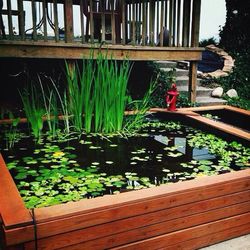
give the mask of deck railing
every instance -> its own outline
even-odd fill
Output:
[[[0,10],[0,40],[13,40],[50,41],[71,43],[75,42],[84,43],[105,43],[129,45],[154,46],[181,47],[192,47],[197,46],[199,31],[200,0],[64,0],[0,0],[3,1],[3,6]]]

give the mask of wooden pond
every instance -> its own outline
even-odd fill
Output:
[[[250,205],[249,132],[215,121],[196,113],[194,109],[180,109],[172,115],[164,110],[152,109],[153,117],[156,122],[152,124],[152,117],[143,127],[139,135],[132,135],[127,138],[116,136],[85,135],[76,139],[78,147],[73,140],[56,145],[46,142],[45,147],[35,146],[21,140],[17,144],[19,161],[12,150],[5,150],[2,145],[0,160],[0,183],[1,245],[7,249],[179,249],[194,249],[228,239],[249,233]],[[214,150],[209,145],[215,141],[221,150]],[[76,147],[83,157],[76,157],[74,153]],[[165,122],[177,118],[181,123]],[[220,151],[221,155],[218,159],[215,155]],[[227,165],[225,161],[233,157]],[[94,181],[88,178],[95,176]],[[217,140],[219,134],[223,138]],[[50,198],[44,198],[46,193]],[[49,170],[45,169],[50,164]],[[212,129],[213,133],[207,133]]]

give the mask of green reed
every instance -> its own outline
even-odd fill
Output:
[[[43,119],[44,109],[41,103],[39,93],[35,86],[31,85],[31,86],[26,88],[21,94],[19,91],[27,119],[31,126],[32,132],[34,136],[38,141],[40,138],[43,127]]]

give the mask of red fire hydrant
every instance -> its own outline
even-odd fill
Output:
[[[171,89],[167,91],[166,100],[167,106],[169,111],[176,111],[176,106],[177,98],[179,94],[179,91],[178,93],[177,89],[175,82],[173,85],[172,83]]]

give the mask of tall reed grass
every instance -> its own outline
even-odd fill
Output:
[[[67,75],[69,103],[70,111],[73,116],[72,121],[74,127],[80,131],[83,127],[86,132],[97,132],[108,133],[121,130],[123,125],[124,113],[128,98],[127,95],[127,85],[131,67],[131,65],[128,60],[124,60],[119,66],[118,62],[100,53],[98,55],[96,61],[93,57],[93,52],[88,60],[83,60],[82,67],[82,71],[80,71],[79,66],[70,69],[69,65],[66,64],[66,71]]]
[[[39,141],[41,134],[43,127],[43,118],[42,118],[45,112],[41,101],[41,98],[38,91],[35,86],[31,85],[31,86],[26,88],[21,94],[19,91],[27,119],[31,126],[32,132],[35,138]]]

